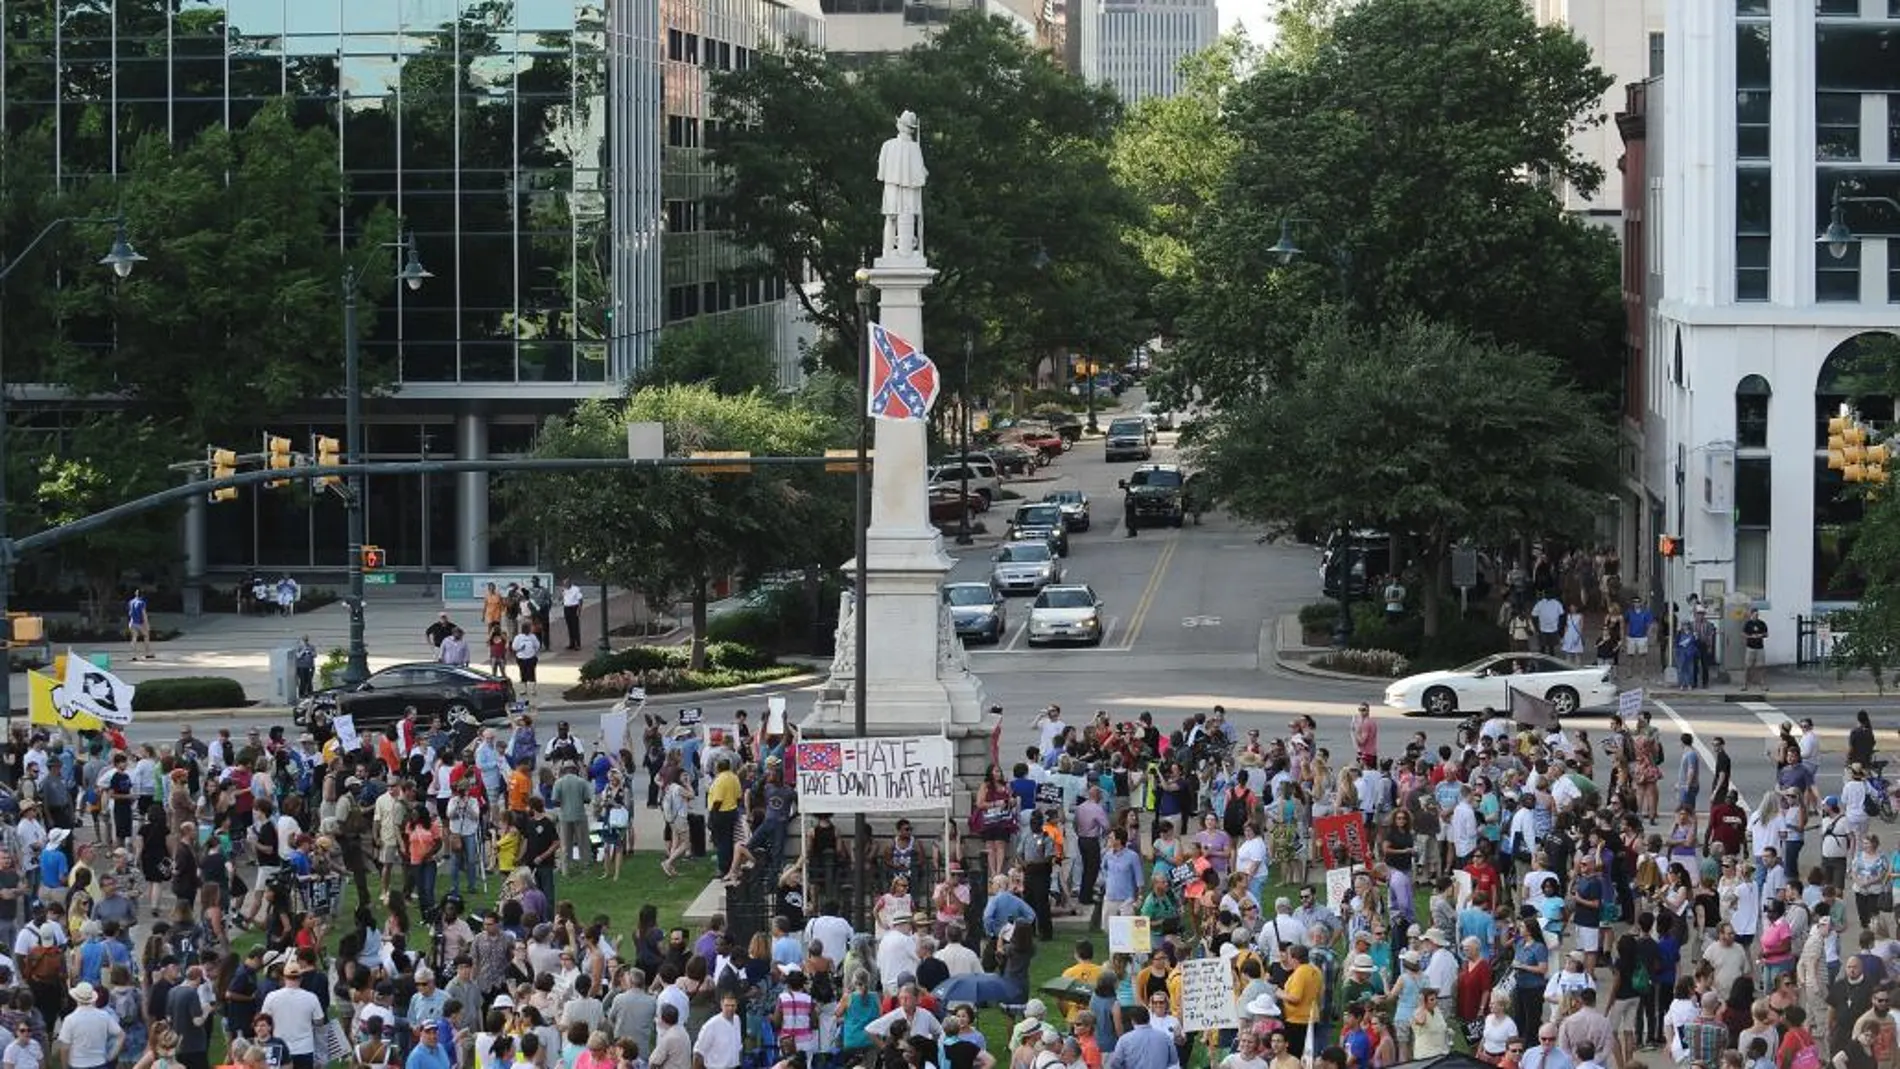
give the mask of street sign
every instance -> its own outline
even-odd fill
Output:
[[[1466,547],[1457,547],[1452,550],[1451,561],[1452,585],[1461,588],[1471,588],[1477,585],[1478,562],[1476,548]]]
[[[364,572],[363,579],[365,585],[395,585],[396,577],[393,572]]]

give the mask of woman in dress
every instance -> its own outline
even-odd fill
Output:
[[[874,918],[877,936],[881,938],[901,918],[909,918],[914,915],[915,909],[908,878],[901,874],[892,879],[888,891],[877,898],[874,904]]]
[[[632,846],[631,801],[625,775],[617,766],[607,772],[607,788],[596,799],[596,806],[601,824],[602,859],[600,879],[618,881],[625,853]]]
[[[1868,928],[1877,914],[1890,907],[1890,891],[1893,874],[1890,860],[1882,851],[1879,835],[1870,833],[1860,836],[1859,849],[1849,862],[1849,880],[1859,921],[1863,928]]]
[[[992,875],[1003,872],[1008,844],[1018,826],[1018,801],[1005,781],[1000,767],[991,765],[976,798],[974,814],[979,823],[978,830],[984,842],[988,873]]]

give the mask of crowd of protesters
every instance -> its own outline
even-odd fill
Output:
[[[1635,1069],[1646,1059],[1705,1069],[1900,1069],[1891,997],[1900,969],[1892,906],[1900,853],[1881,843],[1873,728],[1864,713],[1842,758],[1826,761],[1810,724],[1767,740],[1777,777],[1745,802],[1722,739],[1665,738],[1645,715],[1598,732],[1532,729],[1484,718],[1454,745],[1381,745],[1379,723],[1365,707],[1330,741],[1304,716],[1272,740],[1236,727],[1218,707],[1164,733],[1151,716],[1070,724],[1050,706],[1020,759],[990,770],[964,818],[919,830],[900,818],[863,859],[872,887],[804,880],[851,869],[857,844],[825,814],[809,814],[799,836],[793,735],[667,724],[656,716],[617,754],[560,726],[543,739],[532,717],[466,734],[409,717],[353,751],[278,729],[134,745],[120,735],[15,730],[0,779],[0,1010],[3,1069],[201,1069],[217,1052],[229,1065],[433,1069],[823,1069],[855,1063],[893,1069],[1158,1069],[1203,1064],[1230,1069],[1373,1069],[1459,1050],[1508,1069]],[[663,872],[707,856],[702,874],[769,888],[770,929],[737,939],[724,920],[666,928],[636,893],[625,916],[580,917],[562,891],[578,879],[618,879],[640,804],[661,811]],[[1183,965],[1212,955],[1232,970],[1234,1025],[1189,1033],[1183,1026]],[[1315,821],[1350,817],[1368,848],[1330,893]],[[1151,950],[1113,953],[1102,932],[1113,917],[1148,918]],[[1031,969],[1067,913],[1062,982],[1036,990]],[[1007,1042],[983,1029],[1010,1017]]]

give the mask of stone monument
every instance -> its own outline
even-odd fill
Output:
[[[971,671],[940,590],[953,563],[928,515],[926,421],[876,420],[865,590],[861,608],[850,593],[843,596],[830,681],[800,730],[810,738],[855,736],[855,687],[867,688],[867,735],[884,736],[948,733],[957,744],[958,772],[967,789],[978,783],[990,760],[992,735],[999,719],[986,711],[982,683]],[[927,354],[923,330],[922,293],[937,274],[927,263],[923,241],[923,191],[928,174],[917,138],[917,117],[908,111],[897,117],[896,134],[880,146],[877,175],[883,186],[884,248],[867,273],[879,296],[878,323]],[[867,628],[867,664],[855,664],[854,645],[860,618]],[[967,795],[958,808],[967,813]]]

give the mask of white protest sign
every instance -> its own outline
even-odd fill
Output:
[[[360,749],[361,741],[353,721],[353,714],[338,714],[331,719],[331,726],[337,740],[339,749],[345,753],[354,753]]]
[[[787,699],[779,694],[768,698],[768,712],[765,732],[767,736],[783,735],[786,730]]]
[[[1187,960],[1181,964],[1182,981],[1180,1018],[1182,1030],[1187,1033],[1235,1027],[1238,1023],[1232,968],[1220,957]]]
[[[1349,867],[1328,869],[1325,875],[1326,885],[1326,899],[1328,907],[1336,914],[1343,913],[1344,906],[1351,894],[1354,870]]]
[[[856,739],[803,743],[796,746],[797,792],[801,812],[817,813],[896,812],[945,809],[952,803],[956,786],[953,748],[949,738],[934,736]]]
[[[1641,687],[1631,690],[1623,691],[1618,694],[1617,708],[1618,716],[1626,721],[1631,721],[1637,718],[1641,711],[1645,697],[1645,692]]]
[[[1106,919],[1110,954],[1123,953],[1143,955],[1151,952],[1152,938],[1150,919],[1145,916],[1112,916]]]
[[[628,724],[628,713],[623,709],[606,712],[601,719],[602,748],[607,754],[616,755],[625,747]]]

